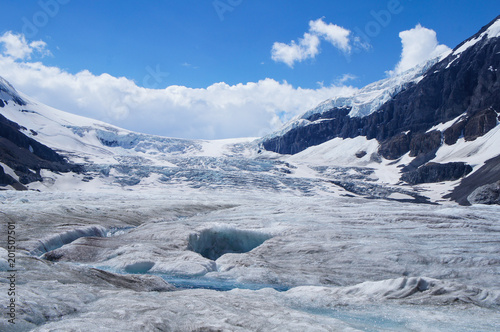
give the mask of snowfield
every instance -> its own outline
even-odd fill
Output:
[[[309,195],[298,192],[265,192],[248,189],[201,189],[166,187],[162,190],[135,191],[117,190],[99,193],[71,192],[0,192],[1,218],[15,222],[17,241],[17,313],[15,325],[9,325],[4,318],[0,322],[1,331],[355,331],[498,331],[500,327],[500,206],[482,206],[462,207],[454,205],[411,204],[394,201],[348,197],[328,193]],[[1,282],[6,286],[7,250],[1,249],[0,256]],[[5,290],[0,295],[0,306],[5,309],[9,299]],[[6,235],[6,224],[2,223],[2,233]]]

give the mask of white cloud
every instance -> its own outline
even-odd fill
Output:
[[[394,74],[401,73],[427,61],[434,58],[438,57],[451,51],[451,49],[445,45],[439,44],[434,30],[428,29],[418,24],[415,28],[405,31],[400,32],[399,37],[401,38],[402,48],[401,60],[396,66],[395,70],[389,73]]]
[[[357,79],[358,78],[354,75],[350,74],[344,74],[342,77],[338,78],[335,82],[336,85],[344,85],[346,82]]]
[[[322,37],[327,41],[344,52],[349,53],[351,50],[350,40],[349,39],[350,31],[344,28],[337,25],[331,23],[327,24],[321,19],[314,21],[310,21],[310,32],[314,33]]]
[[[263,135],[277,129],[284,121],[313,107],[324,100],[335,96],[352,94],[355,88],[331,86],[314,89],[296,88],[286,82],[279,82],[268,78],[260,81],[230,85],[223,83],[217,83],[201,90],[182,86],[170,86],[164,89],[149,89],[137,86],[135,82],[123,77],[114,77],[107,74],[95,75],[86,70],[73,75],[59,68],[46,66],[42,62],[18,61],[30,55],[25,52],[14,56],[6,50],[0,56],[0,75],[9,81],[20,91],[46,104],[65,111],[108,122],[135,131],[174,137],[212,139],[249,136],[254,137]],[[314,41],[305,41],[304,45],[313,51]]]
[[[41,56],[50,55],[50,52],[46,48],[46,43],[42,41],[35,41],[28,43],[23,35],[14,33],[10,31],[6,31],[0,38],[0,44],[3,44],[3,53],[7,56],[12,58],[15,60],[20,60],[31,59],[31,55],[35,52],[40,54]]]
[[[319,48],[321,39],[325,40],[345,53],[349,53],[351,50],[351,46],[349,37],[351,33],[349,30],[330,23],[326,24],[322,18],[317,20],[309,22],[309,31],[305,33],[303,38],[300,38],[298,44],[296,41],[292,41],[288,44],[277,42],[274,43],[271,51],[272,59],[277,62],[282,62],[293,68],[295,62],[300,62],[311,58],[315,58],[320,52]]]
[[[300,62],[306,59],[310,58],[314,58],[319,52],[319,46],[320,42],[319,38],[315,35],[305,33],[303,38],[299,39],[298,45],[294,40],[289,44],[277,42],[273,43],[272,54],[272,59],[277,62],[283,62],[292,68],[296,60]]]

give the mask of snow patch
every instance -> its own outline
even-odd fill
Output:
[[[19,176],[16,174],[15,174],[14,170],[5,164],[1,162],[0,163],[0,167],[2,167],[5,173],[6,174],[10,176],[17,181],[19,181]]]
[[[301,152],[289,157],[287,160],[291,162],[299,163],[307,160],[307,163],[313,165],[339,165],[348,166],[358,165],[360,166],[369,164],[373,162],[372,154],[376,154],[380,145],[376,139],[369,140],[363,136],[357,136],[359,137],[345,139],[339,138],[333,139],[319,145],[310,147]]]
[[[439,131],[443,132],[455,124],[467,115],[467,112],[464,112],[464,113],[453,119],[445,123],[441,123],[437,125],[433,126],[433,127],[426,131],[426,133],[429,133],[433,131]]]

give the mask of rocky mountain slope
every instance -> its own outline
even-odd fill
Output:
[[[5,171],[4,167],[0,166],[0,183],[10,185],[19,190],[26,190],[25,184],[42,180],[40,173],[41,169],[45,169],[57,172],[79,172],[79,166],[68,163],[65,158],[50,148],[24,133],[28,129],[8,119],[0,113],[0,160],[10,171],[8,175]],[[22,107],[27,105],[27,102],[22,99],[14,88],[7,82],[0,77],[0,107],[4,108],[10,103]],[[37,134],[34,130],[29,133],[35,138]]]
[[[410,184],[456,180],[470,173],[474,169],[460,160],[452,163],[440,164],[436,162],[439,149],[447,150],[451,146],[473,142],[489,133],[498,126],[500,117],[500,83],[498,69],[500,65],[500,17],[498,17],[473,36],[456,47],[448,56],[427,68],[414,69],[393,80],[395,84],[386,85],[388,80],[381,81],[377,86],[385,86],[386,95],[397,91],[378,108],[371,108],[370,112],[360,113],[356,108],[356,101],[327,102],[321,105],[315,110],[310,111],[286,126],[284,131],[266,138],[262,142],[262,146],[267,150],[285,154],[296,154],[306,149],[337,138],[348,139],[362,136],[369,140],[375,139],[380,145],[376,153],[387,160],[398,160],[406,155],[413,159],[407,164],[401,164],[403,172],[401,179]],[[488,185],[500,180],[500,173],[494,168],[485,166],[480,172],[476,172],[474,185],[462,185],[451,197],[462,203],[466,203],[466,196],[481,186]],[[496,157],[500,152],[497,145],[496,151],[490,151],[488,157]]]

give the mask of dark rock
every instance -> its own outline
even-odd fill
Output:
[[[500,154],[498,156],[487,161],[485,163],[482,167],[469,176],[463,179],[459,185],[455,188],[451,194],[444,196],[444,198],[449,198],[457,202],[462,205],[470,205],[468,198],[477,188],[494,183],[500,181]]]
[[[4,101],[0,99],[0,108],[3,108],[5,106]]]
[[[2,166],[0,166],[0,186],[5,186],[13,184],[15,181],[10,175],[6,174]]]
[[[471,166],[461,162],[456,162],[452,163],[443,164],[433,163],[429,163],[416,169],[416,170],[405,173],[401,176],[401,180],[411,184],[432,183],[446,181],[452,181],[457,180],[469,174],[472,170]]]
[[[304,118],[307,120],[313,122],[322,119],[329,119],[329,120],[337,118],[340,113],[343,116],[347,115],[350,111],[350,109],[346,108],[341,109],[337,108],[334,108],[330,110],[322,113],[318,113],[310,115],[311,116]]]
[[[382,158],[381,158],[380,154],[376,153],[372,153],[370,156],[370,162],[382,163],[380,162],[382,162]]]
[[[463,136],[464,128],[465,130],[466,121],[465,119],[461,119],[450,127],[444,131],[443,135],[444,137],[444,142],[448,145],[452,145],[456,143],[457,142],[459,138]]]
[[[428,133],[420,133],[413,136],[410,143],[410,156],[413,157],[423,154],[427,154],[431,152],[436,151],[441,145],[441,132],[437,131],[433,131]]]
[[[22,133],[22,127],[16,123],[9,120],[0,114],[0,160],[14,170],[19,177],[21,184],[27,184],[36,181],[41,181],[43,180],[40,174],[40,169],[47,169],[56,172],[67,172],[71,171],[80,172],[82,167],[68,163],[64,158],[55,151]]]
[[[488,132],[492,129],[497,125],[497,114],[492,108],[488,108],[488,109],[478,112],[471,117],[467,122],[464,129],[464,137],[466,141],[472,141],[482,136]]]
[[[23,167],[23,172],[18,169],[16,169],[16,173],[19,177],[19,182],[25,185],[30,183],[39,181],[41,182],[44,180],[41,176],[39,168],[36,172],[35,172]]]
[[[27,188],[10,176],[11,175],[6,174],[2,166],[0,166],[0,186],[6,186],[10,185],[11,186],[15,189],[20,191],[25,190],[27,190]]]
[[[355,156],[358,158],[362,158],[367,155],[367,152],[365,151],[359,151],[355,153]]]
[[[403,133],[392,137],[384,141],[381,145],[379,149],[379,153],[385,158],[391,160],[397,159],[409,150],[410,144],[410,136]]]
[[[409,172],[414,171],[423,165],[434,159],[436,155],[437,149],[424,154],[420,154],[413,159],[410,163],[402,168],[402,172]]]
[[[347,138],[350,137],[356,137],[358,132],[357,129],[354,129],[355,135],[351,135],[353,130],[352,128],[357,126],[356,122],[349,119],[348,114],[351,109],[341,108],[335,108],[321,115],[321,121],[315,122],[305,126],[297,128],[288,132],[281,136],[275,137],[264,141],[263,146],[266,150],[284,154],[294,154],[304,150],[310,146],[318,145],[337,137]],[[314,115],[310,118],[317,119]]]
[[[487,205],[496,204],[500,204],[500,181],[479,187],[472,192],[468,197],[468,201],[472,204],[489,204]]]
[[[415,171],[420,167],[435,158],[437,151],[441,145],[442,141],[442,137],[441,132],[437,131],[433,131],[428,133],[422,133],[414,135],[411,140],[410,145],[410,156],[415,158],[406,166],[402,170],[402,172],[411,172]]]

